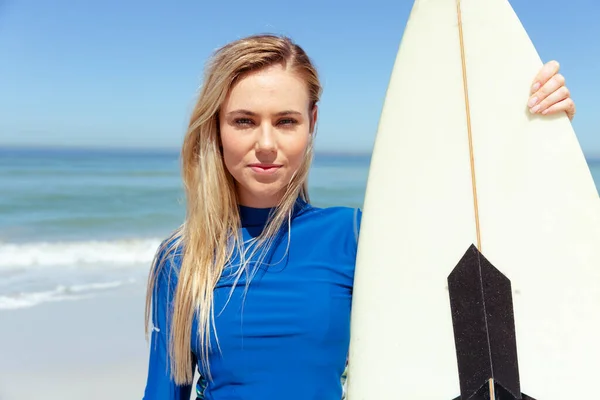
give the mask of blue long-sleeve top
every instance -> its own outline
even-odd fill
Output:
[[[246,278],[243,274],[229,299],[232,281],[225,270],[214,291],[215,321],[219,343],[217,347],[213,331],[209,361],[212,380],[206,380],[201,363],[197,362],[200,354],[197,337],[192,337],[191,350],[194,364],[200,375],[196,390],[198,398],[210,400],[301,399],[340,400],[343,392],[341,378],[345,368],[349,344],[351,300],[361,210],[345,207],[317,208],[298,199],[293,215],[288,237],[287,228],[280,240],[274,242],[269,254],[252,279],[245,295]],[[177,271],[181,261],[181,252],[165,255],[167,263],[157,280],[153,302],[152,322],[154,326],[151,337],[148,374],[144,400],[186,400],[190,398],[192,385],[178,386],[170,378],[169,373],[167,312],[172,304]],[[240,206],[243,239],[247,240],[258,235],[265,225],[270,209],[259,209]],[[195,319],[192,332],[196,331],[197,323]],[[232,265],[237,260],[234,254]]]

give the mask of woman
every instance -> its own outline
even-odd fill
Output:
[[[360,211],[343,207],[321,209],[310,206],[306,181],[312,157],[314,131],[321,88],[316,71],[304,51],[288,39],[274,36],[254,36],[232,42],[218,51],[208,66],[202,91],[193,113],[182,151],[184,181],[187,199],[187,217],[183,226],[161,245],[154,262],[148,285],[146,316],[153,324],[145,399],[189,399],[196,366],[201,377],[197,386],[197,397],[211,399],[340,399],[342,395],[341,377],[344,372],[349,342],[350,310]],[[533,83],[530,107],[538,114],[566,112],[572,119],[575,109],[556,62],[544,66]]]

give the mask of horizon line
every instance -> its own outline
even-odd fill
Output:
[[[0,151],[5,150],[51,150],[80,151],[119,151],[150,152],[154,151],[158,152],[175,153],[180,153],[180,148],[171,146],[132,146],[84,145],[50,145],[46,144],[36,145],[14,144],[0,144]],[[325,148],[320,150],[316,149],[315,155],[336,155],[359,156],[366,156],[371,157],[373,152],[372,147],[369,149],[340,149],[338,150]],[[593,153],[587,154],[583,153],[587,162],[600,163],[600,153]]]

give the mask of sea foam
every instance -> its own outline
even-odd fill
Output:
[[[133,265],[147,264],[151,262],[160,243],[160,239],[133,239],[129,240],[99,241],[64,242],[35,242],[18,244],[0,242],[0,270],[5,269],[35,267],[68,266],[84,267],[91,264],[98,264],[120,266],[125,267]]]

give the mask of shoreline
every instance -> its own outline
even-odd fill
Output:
[[[144,336],[144,307],[145,285],[138,284],[103,293],[93,297],[72,301],[45,303],[29,308],[9,310],[0,310],[0,323],[1,329],[0,341],[0,400],[21,400],[33,396],[49,400],[102,399],[142,399],[144,390],[147,368],[148,346]]]

